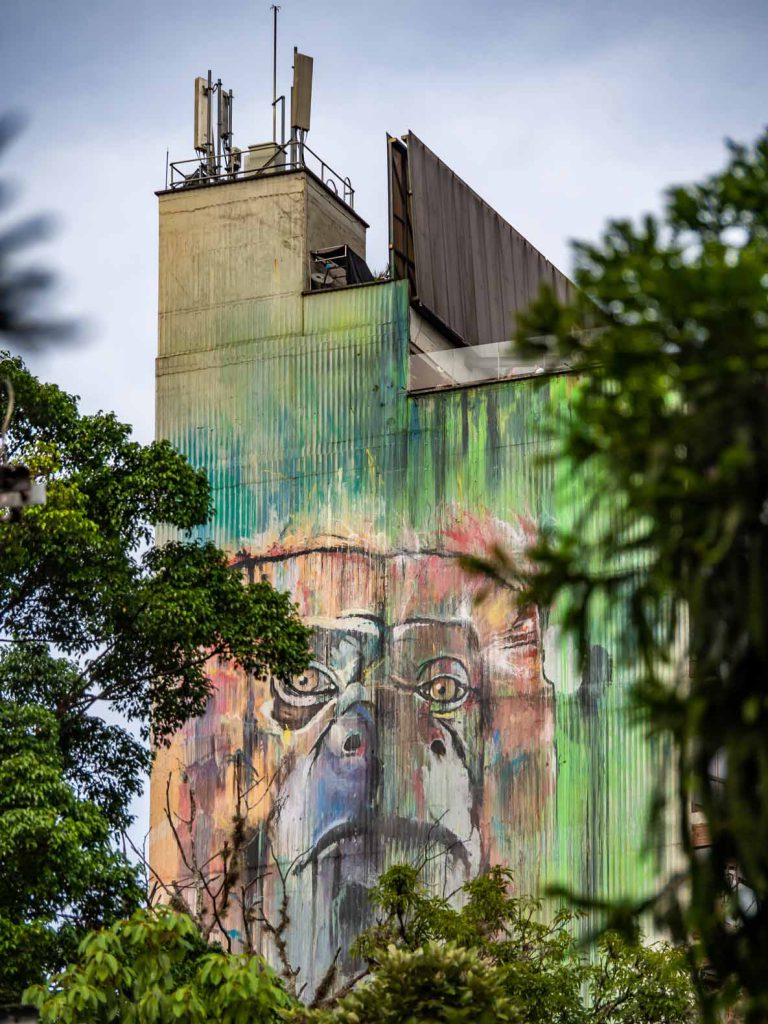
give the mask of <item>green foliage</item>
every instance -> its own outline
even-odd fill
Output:
[[[585,1019],[596,1024],[680,1024],[700,1020],[688,960],[684,951],[672,948],[664,943],[647,946],[631,941],[616,933],[606,933],[599,939],[597,962],[588,969],[588,1011]]]
[[[650,947],[611,934],[603,937],[595,958],[589,959],[573,938],[574,914],[565,910],[549,924],[541,922],[539,901],[509,895],[510,873],[498,868],[466,885],[460,910],[425,892],[414,869],[396,865],[381,877],[374,896],[381,920],[358,944],[366,951],[369,969],[338,996],[313,1009],[302,1007],[258,956],[234,955],[207,946],[190,917],[165,908],[137,911],[130,919],[89,935],[81,944],[76,961],[61,974],[25,992],[25,998],[40,1007],[43,1024],[152,1024],[174,1020],[189,1024],[257,1024],[281,1020],[301,1024],[447,1024],[511,1022],[522,1024],[693,1024],[694,997],[684,952],[661,944]]]
[[[150,761],[148,736],[161,743],[187,719],[202,712],[212,688],[205,670],[211,658],[222,657],[254,673],[302,671],[308,657],[308,633],[289,598],[263,581],[248,584],[217,547],[186,538],[211,515],[208,482],[165,441],[142,446],[130,440],[130,429],[109,414],[80,415],[75,398],[33,377],[19,360],[6,355],[0,362],[0,375],[12,380],[17,402],[8,443],[9,460],[25,464],[48,484],[47,504],[26,509],[18,522],[0,521],[0,700],[9,723],[16,713],[22,723],[0,748],[0,775],[9,782],[1,797],[3,899],[0,903],[0,938],[6,994],[15,999],[28,978],[61,966],[87,929],[113,920],[134,908],[140,898],[132,871],[108,843],[131,822],[130,803],[141,790]],[[177,538],[152,547],[155,523]],[[111,723],[100,717],[109,708]]]
[[[271,969],[258,957],[233,956],[208,947],[189,918],[166,909],[136,911],[131,918],[88,936],[80,945],[79,958],[59,976],[26,992],[24,998],[39,1007],[43,1024],[162,1024],[173,1021],[182,1024],[270,1024],[281,1020],[295,1004]]]
[[[445,935],[448,930],[448,922],[456,918],[447,901],[433,896],[422,887],[419,871],[409,864],[394,865],[381,875],[368,894],[369,902],[383,915],[375,926],[359,936],[354,947],[354,954],[375,962],[377,950],[384,949],[394,943],[408,949],[415,949],[434,937]]]
[[[210,658],[222,657],[256,673],[292,674],[306,666],[308,634],[288,596],[261,581],[247,585],[216,546],[182,538],[207,522],[211,511],[208,481],[165,441],[143,446],[130,440],[130,429],[110,414],[81,415],[75,398],[29,374],[19,359],[4,358],[0,372],[11,379],[17,396],[8,455],[48,481],[48,503],[26,510],[19,523],[0,522],[0,633],[12,642],[0,660],[0,696],[24,703],[35,702],[54,711],[60,722],[60,738],[68,776],[80,794],[98,803],[115,828],[124,828],[129,820],[128,808],[149,762],[146,749],[121,727],[106,724],[90,712],[105,703],[129,721],[140,723],[146,739],[150,725],[155,740],[161,742],[189,718],[202,712],[211,690],[205,667]],[[157,522],[180,538],[150,547]]]
[[[568,411],[555,432],[559,468],[577,474],[593,495],[573,529],[544,536],[531,552],[535,570],[526,580],[529,600],[567,608],[567,621],[586,651],[590,620],[601,605],[625,611],[625,660],[637,680],[636,694],[654,729],[672,733],[679,760],[679,808],[691,900],[666,899],[667,919],[680,935],[697,934],[722,1002],[743,989],[747,1020],[768,1020],[768,700],[768,270],[768,137],[766,133],[751,148],[731,144],[727,168],[700,184],[669,191],[663,218],[611,222],[599,244],[577,244],[576,299],[567,308],[546,295],[521,326],[518,344],[523,352],[571,366],[579,375]],[[694,796],[704,810],[712,843],[707,856],[696,856],[689,840],[688,813]],[[755,897],[741,900],[724,883],[736,871]],[[504,578],[511,569],[502,559],[485,568]]]
[[[434,964],[440,950],[471,952],[476,962],[484,964],[484,981],[495,996],[501,993],[519,1021],[531,1024],[684,1024],[696,1020],[694,992],[685,949],[674,949],[662,943],[644,947],[638,935],[630,941],[614,933],[603,936],[593,957],[580,947],[575,937],[578,914],[569,910],[559,911],[548,924],[541,919],[542,904],[537,899],[510,895],[511,872],[498,867],[463,886],[464,905],[457,909],[441,898],[432,896],[421,886],[417,870],[403,865],[391,867],[381,878],[372,895],[380,916],[376,925],[358,940],[356,952],[367,959],[375,980],[343,999],[333,1013],[310,1018],[322,1024],[357,1013],[361,1021],[369,1018],[360,1012],[357,996],[373,990],[380,999],[389,985],[394,1006],[401,998],[405,966],[393,966],[392,949],[415,955],[426,949]],[[436,1019],[425,1003],[414,1006],[413,1021]]]
[[[142,792],[142,775],[150,769],[149,746],[138,741],[124,729],[107,723],[95,715],[63,711],[65,701],[80,684],[79,671],[67,659],[54,657],[45,644],[33,642],[11,646],[0,654],[0,693],[6,700],[22,703],[31,702],[56,714],[58,722],[58,743],[66,778],[78,796],[97,804],[114,828],[128,826],[130,801]]]
[[[73,956],[82,933],[131,910],[143,898],[134,872],[111,847],[107,820],[93,803],[78,800],[64,778],[55,715],[41,708],[0,701],[0,1003],[16,1001],[25,986],[60,968]]]
[[[298,1011],[294,1019],[303,1024],[414,1024],[421,1022],[443,1022],[447,1024],[513,1022],[520,1019],[514,1005],[505,993],[501,973],[475,951],[461,948],[449,943],[428,942],[413,950],[390,946],[379,954],[373,975],[337,1002],[332,1010]]]

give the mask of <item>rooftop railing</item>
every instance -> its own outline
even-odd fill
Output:
[[[336,171],[303,141],[291,141],[284,143],[276,143],[241,151],[233,149],[220,155],[213,153],[185,160],[171,162],[166,169],[166,190],[189,189],[216,185],[234,181],[247,180],[302,169],[310,171],[332,192],[348,206],[354,210],[354,191],[349,177],[344,177]],[[273,147],[274,151],[264,163],[254,167],[248,165],[255,152]]]

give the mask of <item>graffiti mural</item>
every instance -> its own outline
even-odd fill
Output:
[[[240,559],[251,578],[266,575],[276,586],[294,593],[305,621],[313,626],[314,659],[300,679],[222,679],[212,712],[223,722],[232,713],[233,687],[244,710],[208,758],[187,759],[185,789],[213,820],[196,822],[197,862],[201,863],[209,846],[226,843],[232,791],[215,783],[225,765],[239,764],[248,857],[261,877],[234,909],[233,932],[239,932],[250,907],[276,927],[284,894],[288,896],[287,921],[279,937],[286,967],[312,989],[332,964],[350,970],[349,946],[371,916],[367,893],[381,871],[396,861],[418,865],[433,888],[449,896],[485,867],[504,858],[503,837],[524,823],[527,834],[551,812],[555,778],[553,690],[544,673],[540,619],[536,608],[517,607],[511,592],[493,587],[478,604],[479,581],[469,579],[457,562],[468,533],[498,540],[503,532],[492,519],[482,524],[468,517],[438,545],[384,550],[356,541],[314,536],[300,546]],[[185,729],[188,743],[199,750],[199,723]]]

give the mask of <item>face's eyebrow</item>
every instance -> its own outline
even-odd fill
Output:
[[[436,624],[448,626],[455,626],[464,627],[470,624],[468,620],[459,618],[449,619],[437,616],[410,616],[396,625],[405,626],[414,624],[418,625],[423,624]]]
[[[425,616],[414,616],[392,626],[392,638],[397,641],[410,631],[416,632],[420,627],[433,626],[456,635],[461,635],[466,638],[468,645],[475,649],[478,644],[478,636],[475,626],[469,619],[449,619]]]
[[[353,612],[336,617],[330,616],[321,616],[307,617],[304,621],[308,626],[332,632],[345,632],[378,636],[382,634],[385,628],[384,621],[378,616]]]
[[[421,660],[417,665],[417,669],[420,671],[426,667],[437,662],[441,662],[452,661],[458,663],[462,668],[466,668],[462,659],[458,654],[437,654]],[[449,674],[444,672],[442,675]]]

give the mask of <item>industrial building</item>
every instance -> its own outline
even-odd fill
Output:
[[[166,188],[159,192],[160,244],[157,431],[209,474],[216,514],[204,536],[226,548],[246,575],[290,591],[313,631],[314,661],[300,680],[256,679],[228,664],[210,665],[217,690],[204,717],[189,722],[157,756],[153,772],[150,862],[162,889],[206,919],[212,940],[264,954],[304,998],[355,971],[349,944],[373,920],[367,892],[385,866],[404,861],[419,866],[427,883],[447,896],[493,863],[510,867],[520,892],[537,893],[550,882],[600,896],[650,892],[657,874],[644,835],[652,758],[660,756],[625,714],[626,686],[614,669],[622,629],[609,608],[597,624],[586,668],[579,668],[551,610],[520,605],[514,592],[468,575],[458,563],[461,553],[488,554],[497,544],[520,557],[540,529],[573,521],[581,496],[567,472],[543,461],[554,411],[565,409],[575,382],[567,367],[523,364],[509,345],[517,320],[545,282],[563,298],[572,286],[559,271],[414,135],[389,138],[390,272],[376,279],[366,264],[366,229],[349,180],[335,173],[307,144],[312,61],[297,54],[290,135],[240,152],[232,145],[231,96],[209,77],[196,83],[196,160],[170,166]]]

